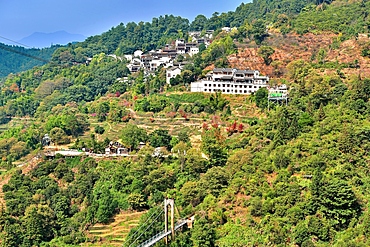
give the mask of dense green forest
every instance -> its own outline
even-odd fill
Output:
[[[38,49],[32,48],[34,49],[28,49],[23,47],[17,46],[12,46],[0,43],[0,78],[8,75],[11,73],[16,73],[30,69],[36,66],[40,66],[45,64],[50,61],[51,57],[55,50],[59,48],[59,46],[54,46],[50,48]]]
[[[160,211],[164,198],[174,198],[181,217],[195,215],[194,227],[179,232],[171,246],[360,246],[370,246],[369,190],[370,134],[370,79],[360,75],[360,68],[352,66],[356,73],[348,74],[335,67],[334,73],[324,73],[326,68],[333,68],[333,62],[324,59],[326,51],[334,46],[322,47],[322,59],[300,60],[292,61],[271,83],[286,83],[290,89],[288,105],[272,105],[267,110],[267,89],[261,89],[253,96],[230,96],[187,92],[190,83],[208,73],[207,66],[228,67],[228,56],[237,53],[239,46],[255,46],[266,64],[278,63],[270,58],[275,50],[264,43],[270,32],[279,32],[285,35],[327,32],[338,34],[337,45],[348,39],[356,39],[359,33],[369,33],[368,1],[257,1],[239,6],[234,12],[216,13],[210,18],[200,15],[193,21],[170,15],[153,18],[152,22],[120,24],[103,34],[91,37],[82,42],[56,49],[49,63],[4,78],[0,87],[0,159],[3,205],[0,211],[0,246],[59,246],[102,245],[102,240],[89,234],[89,229],[97,223],[110,223],[113,216],[121,212],[148,211],[140,220],[139,225],[128,234],[125,245],[139,243],[163,230],[163,218],[146,230],[144,226],[150,216]],[[188,31],[215,29],[213,43],[193,57],[182,58],[188,62],[182,73],[167,85],[165,68],[160,68],[151,76],[142,71],[131,74],[123,61],[107,54],[129,54],[138,49],[145,51],[158,48],[179,38],[187,39]],[[68,158],[58,155],[53,159],[46,158],[40,141],[47,132],[53,140],[55,145],[102,154],[110,143],[118,140],[132,152],[130,157],[110,158],[78,157]],[[369,63],[369,43],[361,48],[361,58]],[[237,31],[226,33],[219,31],[223,26],[238,27]],[[157,147],[166,147],[162,154],[154,155]],[[140,142],[147,144],[140,149]]]

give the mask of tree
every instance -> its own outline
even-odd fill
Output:
[[[145,130],[135,125],[131,124],[128,124],[122,129],[121,134],[121,139],[123,144],[127,147],[131,149],[137,149],[138,146],[140,142],[146,142],[148,138]]]
[[[98,117],[98,121],[101,122],[105,121],[107,117],[108,113],[110,109],[108,102],[101,102],[103,103],[99,103],[96,109],[96,113]]]
[[[135,210],[139,210],[144,208],[146,205],[146,201],[144,197],[141,193],[136,192],[132,192],[134,193],[129,194],[127,198],[127,201],[131,209]]]
[[[170,134],[169,136],[168,130],[158,129],[149,134],[149,139],[151,146],[156,147],[166,147],[169,151],[172,148],[170,143],[172,138]]]
[[[25,232],[24,235],[24,244],[32,246],[37,246],[43,241],[50,241],[54,236],[54,229],[55,224],[54,219],[54,212],[46,205],[30,205],[26,210],[25,215],[22,219],[22,225]]]
[[[69,143],[69,141],[68,137],[64,131],[60,128],[56,127],[52,129],[51,128],[50,135],[51,139],[57,144],[62,144]]]
[[[183,142],[186,143],[190,141],[189,135],[187,130],[185,129],[181,129],[178,135],[178,140]]]
[[[208,20],[206,16],[199,14],[201,15],[196,16],[192,23],[190,25],[190,29],[196,31],[202,31],[206,29],[206,27]]]
[[[320,197],[320,203],[322,207],[322,211],[327,218],[331,220],[336,229],[339,230],[347,227],[353,218],[358,216],[361,209],[356,197],[350,186],[346,182],[342,180],[332,179],[325,183],[323,187],[321,196]]]
[[[117,206],[117,203],[106,184],[104,184],[99,191],[98,197],[97,201],[98,205],[95,216],[96,216],[97,221],[103,223],[107,223],[114,214],[115,210]]]
[[[215,128],[210,130],[205,131],[202,135],[202,142],[201,147],[203,152],[209,156],[209,163],[210,167],[215,166],[222,166],[226,164],[227,158],[227,152],[224,146],[223,139],[219,128]]]
[[[264,39],[267,35],[267,30],[266,25],[264,21],[260,19],[257,19],[252,25],[251,33],[253,34],[255,41],[258,45],[261,44]]]
[[[216,233],[215,230],[212,225],[208,222],[208,218],[206,217],[200,217],[202,218],[196,220],[194,224],[194,226],[191,230],[191,238],[193,241],[195,247],[211,247],[215,246]]]
[[[258,54],[262,57],[266,65],[270,65],[272,61],[271,55],[276,51],[271,47],[269,46],[261,46],[258,50]]]
[[[268,104],[268,91],[265,87],[258,89],[255,94],[255,100],[257,107],[264,109],[267,108]]]
[[[9,122],[10,120],[10,118],[8,118],[4,109],[4,107],[0,107],[0,125],[3,124],[5,124]]]
[[[201,188],[205,194],[206,195],[211,194],[215,196],[216,198],[222,191],[222,190],[226,188],[228,184],[229,176],[225,168],[221,167],[212,167],[202,176],[199,182]]]

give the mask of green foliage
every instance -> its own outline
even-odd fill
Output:
[[[158,129],[149,134],[148,138],[151,145],[151,146],[156,147],[165,147],[169,150],[171,150],[172,147],[170,143],[172,139],[173,138],[169,135],[168,130]]]
[[[135,105],[135,110],[147,112],[159,112],[163,110],[167,105],[168,107],[168,101],[166,97],[159,95],[151,95],[151,96],[143,98],[137,101]]]
[[[268,90],[265,88],[259,88],[255,94],[255,97],[254,97],[257,107],[264,109],[267,108],[268,104]]]
[[[83,230],[95,222],[107,222],[120,210],[150,210],[140,221],[139,226],[130,233],[128,239],[154,214],[162,211],[160,204],[165,196],[176,198],[176,204],[182,216],[197,214],[193,229],[178,235],[172,245],[185,246],[283,246],[287,245],[310,246],[369,246],[369,240],[369,181],[367,167],[370,152],[369,101],[370,93],[369,78],[349,77],[343,73],[348,66],[355,70],[360,62],[343,63],[326,61],[330,54],[327,47],[320,47],[310,63],[300,59],[290,62],[287,67],[290,90],[288,106],[276,107],[261,117],[244,115],[234,104],[230,104],[221,94],[156,94],[166,90],[164,68],[147,77],[143,71],[130,75],[124,62],[106,55],[114,53],[121,55],[140,49],[146,51],[160,47],[179,37],[187,39],[187,30],[216,29],[214,42],[199,54],[191,58],[192,64],[186,65],[179,79],[185,84],[203,76],[205,65],[227,66],[227,56],[237,52],[233,40],[254,39],[258,44],[265,42],[268,27],[279,28],[281,32],[333,31],[344,33],[330,49],[335,49],[343,39],[361,32],[368,32],[367,2],[347,3],[339,0],[330,5],[327,1],[299,0],[273,1],[260,0],[240,5],[235,12],[215,13],[209,18],[200,15],[189,26],[189,21],[180,17],[166,16],[153,19],[151,23],[134,23],[122,24],[99,36],[90,37],[84,42],[61,48],[54,53],[52,63],[3,79],[0,92],[0,123],[6,123],[12,118],[34,116],[34,123],[10,128],[0,134],[1,165],[13,169],[13,161],[40,147],[40,141],[46,132],[60,144],[64,138],[81,136],[88,128],[88,114],[102,122],[117,123],[130,114],[127,108],[134,105],[136,111],[160,113],[178,113],[183,116],[205,112],[204,119],[210,114],[222,112],[222,118],[213,117],[212,127],[203,127],[201,146],[189,144],[190,135],[196,135],[196,130],[177,132],[176,126],[172,129],[179,136],[173,139],[166,130],[158,129],[149,134],[137,126],[138,120],[123,127],[120,136],[124,146],[137,150],[139,142],[149,142],[153,147],[165,146],[169,149],[173,146],[173,154],[159,158],[153,156],[154,148],[148,145],[131,157],[113,159],[73,158],[57,158],[40,162],[26,174],[17,169],[3,189],[6,208],[0,214],[1,244],[5,246],[56,246],[77,245],[87,241]],[[109,140],[101,140],[114,133],[98,126],[94,130],[100,135],[76,141],[75,148],[88,147],[95,152],[103,152]],[[140,242],[163,230],[163,219],[159,213],[158,221],[145,231],[141,230]],[[244,128],[242,133],[226,136],[225,124],[242,119]],[[266,108],[267,89],[260,89],[254,96],[257,107]],[[271,63],[272,47],[261,46],[259,52],[267,65],[278,66]],[[223,26],[240,27],[229,35],[216,30]],[[322,75],[327,69],[338,75]],[[365,44],[361,55],[368,56]]]
[[[368,32],[367,19],[367,13],[365,9],[369,8],[369,2],[363,2],[359,1],[354,3],[348,3],[341,1],[341,4],[333,4],[324,9],[314,9],[310,11],[304,12],[297,16],[297,18],[292,21],[292,25],[295,30],[300,34],[306,33],[312,31],[331,31],[337,33],[342,33],[348,36],[355,36],[359,33],[364,33]]]
[[[265,22],[261,19],[257,19],[252,25],[251,34],[253,35],[255,42],[259,45],[261,44],[265,37],[267,37],[267,30]],[[263,48],[264,52],[263,52],[264,54],[266,53],[268,54],[272,52],[271,49],[267,49]],[[267,64],[265,58],[264,58],[266,65]],[[270,56],[264,55],[265,56],[269,57]],[[269,59],[266,60],[269,61]]]
[[[258,54],[262,57],[266,65],[270,65],[272,61],[271,55],[276,51],[271,47],[269,46],[261,46],[258,50]]]
[[[138,146],[140,142],[146,142],[148,138],[145,130],[136,126],[136,125],[131,124],[127,124],[122,130],[121,133],[121,137],[122,143],[126,146],[131,149],[136,149]]]
[[[37,49],[33,48],[31,49],[27,49],[23,47],[17,46],[13,46],[0,43],[0,77],[4,77],[11,73],[16,73],[33,68],[33,67],[42,65],[46,63],[51,57],[53,53],[59,46],[53,46],[49,48]],[[34,57],[40,58],[40,60],[35,59]]]
[[[94,130],[95,133],[99,134],[103,134],[105,131],[106,130],[102,127],[103,126],[97,125]]]
[[[236,47],[231,37],[227,36],[225,37],[217,40],[211,43],[211,45],[204,51],[202,55],[205,61],[208,62],[215,61],[220,58],[225,58],[229,55],[236,53]]]
[[[223,139],[220,128],[214,128],[204,132],[202,135],[202,143],[201,148],[203,152],[209,156],[209,165],[210,167],[215,166],[222,166],[226,164],[227,158],[227,153],[224,146]]]
[[[194,228],[190,231],[192,231],[192,237],[191,237],[194,244],[194,246],[200,247],[201,246],[206,246],[208,247],[215,246],[215,230],[212,225],[208,221],[206,217],[201,217],[203,218],[198,219],[194,225]]]

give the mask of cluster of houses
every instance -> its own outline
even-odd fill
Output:
[[[136,72],[142,69],[148,72],[153,72],[157,70],[160,66],[167,68],[174,67],[182,67],[185,63],[176,63],[175,61],[178,55],[186,55],[193,56],[199,52],[199,47],[202,43],[207,47],[211,41],[209,37],[212,37],[213,30],[209,30],[204,37],[200,37],[200,32],[193,32],[189,33],[189,34],[193,42],[187,42],[183,39],[179,39],[174,42],[174,44],[168,44],[162,49],[149,51],[146,55],[140,50],[135,51],[133,55],[125,55],[125,59],[130,63],[127,66],[130,72]]]
[[[137,72],[143,68],[146,73],[151,73],[155,71],[160,67],[166,68],[166,83],[170,85],[171,79],[181,74],[184,65],[188,62],[175,62],[178,55],[185,55],[192,56],[199,53],[199,46],[203,43],[206,47],[210,44],[213,37],[214,30],[208,30],[204,32],[193,31],[188,33],[192,42],[187,42],[183,39],[178,39],[171,45],[167,45],[162,49],[156,51],[152,50],[146,54],[139,50],[135,51],[133,55],[125,55],[126,60],[129,62],[127,66],[130,72]],[[220,92],[224,94],[253,94],[259,89],[265,87],[269,89],[269,98],[278,95],[287,96],[287,86],[283,85],[284,88],[268,88],[269,77],[260,75],[259,70],[242,70],[234,68],[215,68],[205,76],[202,80],[191,83],[190,92],[200,92],[209,93]],[[225,27],[221,30],[228,33],[234,30],[233,28]]]

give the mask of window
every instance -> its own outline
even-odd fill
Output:
[[[225,89],[222,89],[222,92],[225,92]]]
[[[229,88],[228,90],[227,88],[227,92],[230,92]]]
[[[218,84],[218,87],[220,87],[220,84]]]
[[[247,93],[247,90],[244,90],[244,93]]]
[[[207,87],[207,84],[204,84],[205,87]]]
[[[207,90],[208,89],[204,89],[205,93]]]
[[[225,84],[222,84],[222,87],[225,87]]]

